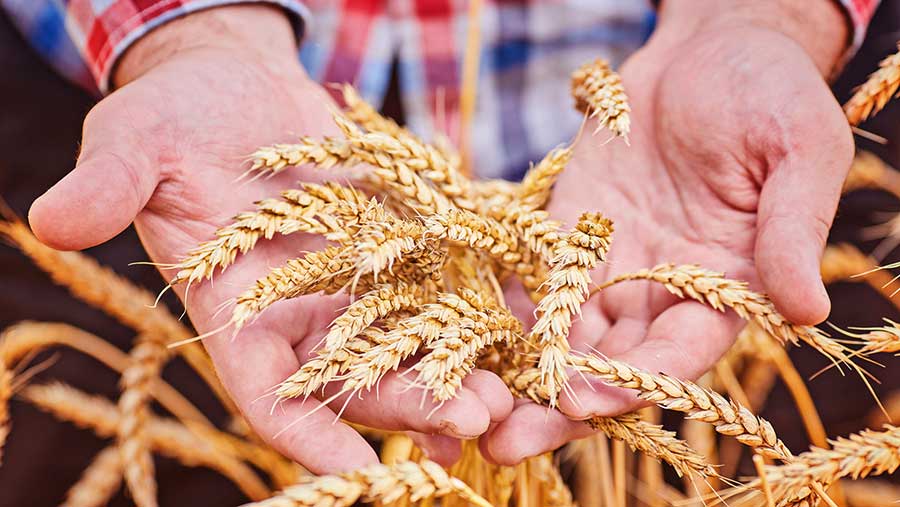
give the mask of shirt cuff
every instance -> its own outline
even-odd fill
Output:
[[[109,93],[111,73],[118,59],[128,47],[150,31],[172,20],[200,10],[227,5],[238,4],[263,3],[272,4],[282,7],[290,14],[299,40],[302,35],[303,28],[310,18],[310,13],[304,4],[298,0],[162,0],[153,2],[134,0],[116,0],[102,11],[93,15],[93,19],[77,24],[87,27],[82,52],[101,94]]]
[[[839,0],[847,15],[850,26],[851,34],[850,45],[845,52],[838,66],[841,67],[855,54],[862,44],[865,38],[867,29],[873,15],[881,0]]]

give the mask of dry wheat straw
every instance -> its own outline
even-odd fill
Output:
[[[693,299],[720,311],[726,307],[730,308],[743,319],[753,321],[769,334],[783,343],[796,343],[803,341],[836,363],[845,363],[858,370],[848,353],[848,349],[814,326],[803,326],[792,324],[779,313],[768,297],[750,290],[747,283],[726,278],[720,273],[705,269],[696,265],[661,264],[655,267],[621,275],[601,285],[603,287],[629,280],[649,280],[663,285],[670,293],[681,298]]]
[[[630,108],[620,76],[612,70],[606,61],[598,58],[592,62],[585,64],[573,73],[571,79],[571,92],[575,100],[576,109],[597,119],[599,124],[597,130],[605,127],[618,136],[627,137],[630,129]]]
[[[66,498],[60,507],[102,507],[108,504],[111,499],[119,489],[122,482],[122,461],[117,446],[108,446],[95,456],[92,462],[83,472],[79,480],[68,490]]]
[[[844,106],[844,110],[850,124],[857,125],[872,115],[881,110],[894,95],[900,85],[900,53],[895,53],[882,60],[879,65],[879,70],[870,75],[866,82],[859,86],[852,97]]]
[[[199,438],[185,426],[172,420],[153,417],[147,421],[146,430],[149,446],[156,452],[175,459],[188,466],[202,466],[219,472],[237,485],[248,497],[256,499],[266,498],[270,494],[268,489],[251,468],[213,446],[209,441]],[[117,407],[105,398],[88,394],[62,383],[27,386],[20,395],[38,408],[82,428],[89,428],[102,438],[115,437],[120,418]]]
[[[551,407],[556,406],[559,392],[567,385],[566,358],[570,349],[567,339],[574,315],[580,315],[581,305],[587,299],[591,282],[590,271],[604,260],[609,249],[613,229],[612,222],[597,213],[584,213],[573,230],[559,241],[555,249],[547,282],[548,292],[539,302],[536,311],[538,318],[530,333],[532,339],[540,343],[541,352],[539,364],[542,374],[542,382],[547,386]]]
[[[156,496],[157,489],[153,459],[147,442],[146,429],[146,421],[151,413],[149,406],[151,398],[150,388],[152,380],[158,376],[168,355],[167,347],[159,336],[141,335],[136,339],[136,343],[130,354],[131,365],[122,373],[122,392],[119,399],[118,408],[120,416],[116,430],[118,447],[123,465],[126,484],[137,507],[154,507],[158,505]]]
[[[656,404],[665,409],[683,412],[690,418],[706,422],[713,425],[719,433],[733,437],[767,457],[775,458],[787,461],[791,459],[791,452],[780,440],[769,422],[752,414],[748,409],[733,401],[729,401],[717,393],[699,386],[691,382],[674,378],[663,374],[652,374],[623,363],[594,354],[581,357],[572,356],[569,361],[577,371],[597,377],[610,385],[639,391],[639,397]]]
[[[66,287],[77,298],[105,312],[139,333],[165,336],[168,342],[179,342],[192,337],[193,333],[165,308],[156,306],[155,298],[151,293],[123,278],[91,258],[79,252],[63,252],[52,249],[40,243],[27,226],[20,222],[0,222],[0,235],[8,238],[39,267],[50,275],[54,282]],[[191,344],[176,349],[203,379],[231,414],[239,413],[219,380],[211,361],[200,344]]]
[[[406,461],[391,465],[378,464],[342,474],[316,477],[311,477],[293,486],[287,488],[273,498],[252,504],[248,504],[244,507],[348,507],[354,505],[357,501],[390,503],[407,497],[411,502],[443,497],[454,494],[480,507],[489,507],[490,504],[459,479],[449,476],[445,470],[435,463],[426,460],[418,463]]]

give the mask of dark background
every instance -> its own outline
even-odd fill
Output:
[[[60,78],[36,56],[0,11],[0,194],[20,216],[25,216],[30,203],[74,166],[83,117],[93,104],[93,98]],[[0,507],[57,506],[95,454],[107,444],[88,432],[59,421],[15,400],[11,405],[13,425],[0,472]],[[0,328],[19,320],[64,321],[103,337],[127,351],[133,334],[100,312],[76,301],[12,248],[0,245]],[[214,473],[201,468],[184,468],[175,462],[156,457],[160,505],[237,505],[246,500],[235,487]],[[872,398],[857,377],[842,377],[833,370],[808,383],[831,437],[861,430],[873,408]],[[842,103],[849,95],[852,87],[862,82],[884,56],[896,50],[900,20],[900,1],[887,1],[878,9],[865,44],[833,88]],[[882,316],[900,320],[897,309],[864,284],[840,283],[830,287],[834,305],[830,320],[839,326],[878,325]],[[857,243],[865,252],[874,248],[876,242],[859,242],[860,228],[877,222],[876,212],[900,212],[899,201],[880,191],[859,191],[843,199],[832,233],[832,241]],[[84,355],[67,351],[52,352],[53,366],[37,379],[61,379],[89,392],[116,397],[118,376]],[[102,263],[151,290],[159,291],[164,283],[153,268],[127,265],[146,258],[132,228],[106,244],[87,251]],[[772,422],[786,442],[795,452],[808,446],[793,401],[780,383],[773,391],[762,415]],[[858,138],[859,147],[875,152],[896,167],[900,162],[897,142],[900,107],[894,102],[880,115],[862,126],[891,140],[884,146]],[[165,370],[165,376],[205,412],[221,422],[223,414],[206,389],[178,359]],[[823,358],[806,346],[790,351],[802,374],[807,378],[823,366]],[[883,384],[877,388],[882,399],[900,384],[900,368],[874,369]],[[109,505],[113,507],[132,505],[121,491]]]

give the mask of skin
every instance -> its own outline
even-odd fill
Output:
[[[842,15],[830,1],[817,1],[797,18],[789,2],[711,2],[705,9],[692,9],[681,0],[663,2],[658,30],[649,43],[623,66],[622,73],[633,106],[631,145],[585,137],[555,191],[567,197],[555,201],[550,211],[571,224],[582,210],[598,209],[615,219],[618,231],[609,264],[597,272],[595,280],[665,261],[702,263],[769,292],[780,310],[797,323],[817,323],[826,317],[830,305],[818,275],[818,261],[852,154],[852,139],[840,110],[823,79],[839,56],[847,36]],[[307,169],[236,185],[246,155],[261,145],[290,141],[296,134],[333,135],[328,95],[298,66],[292,30],[282,12],[262,5],[210,9],[166,24],[134,44],[120,60],[114,79],[118,89],[95,106],[84,122],[83,148],[74,170],[33,204],[29,222],[42,242],[59,249],[83,249],[109,240],[133,222],[152,260],[172,264],[255,200],[275,195],[300,179],[314,181],[323,176]],[[342,296],[312,296],[277,304],[233,339],[226,332],[203,340],[225,385],[258,433],[283,453],[317,473],[357,468],[378,459],[365,440],[335,417],[344,399],[310,415],[318,400],[291,401],[274,408],[265,393],[300,366],[347,299]],[[409,432],[432,458],[447,464],[459,457],[458,439],[480,436],[483,453],[497,462],[511,464],[585,435],[587,426],[533,404],[515,402],[502,382],[489,372],[477,372],[466,380],[460,396],[426,419],[432,407],[393,374],[381,382],[380,397],[369,395],[348,405],[343,417],[369,426]],[[692,379],[708,369],[732,342],[739,323],[694,303],[677,301],[645,283],[611,288],[588,302],[571,338],[576,349],[594,348],[645,368]],[[215,311],[268,271],[300,252],[321,248],[317,238],[295,235],[264,242],[211,283],[192,285],[186,307],[199,333],[215,329],[228,318]],[[564,399],[560,410],[573,418],[620,413],[636,406],[635,398],[623,391],[575,382],[579,403]],[[328,172],[329,177],[352,179],[353,172]]]

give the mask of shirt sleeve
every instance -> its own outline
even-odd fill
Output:
[[[862,44],[865,37],[867,28],[873,15],[881,0],[839,0],[849,17],[852,32],[851,35],[851,45],[844,57],[844,61],[848,60],[859,48]]]
[[[298,35],[310,13],[300,0],[0,0],[12,20],[35,49],[52,65],[67,78],[102,94],[109,90],[111,71],[117,60],[131,44],[153,29],[169,21],[193,12],[223,5],[247,3],[266,3],[281,6],[293,16]]]

